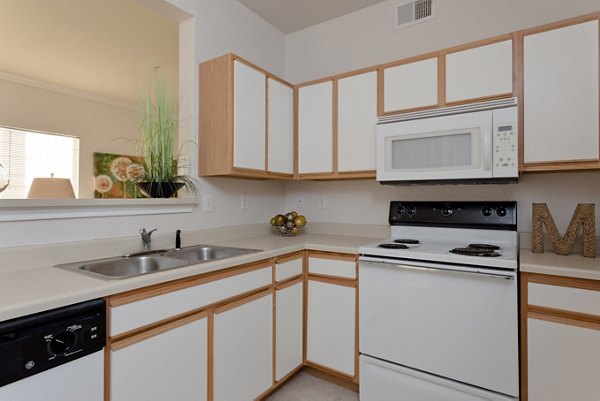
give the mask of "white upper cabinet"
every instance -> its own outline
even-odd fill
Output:
[[[377,71],[370,72],[341,79],[338,82],[338,171],[342,172],[363,171],[375,170],[375,138],[377,119]]]
[[[333,173],[333,85],[331,81],[299,88],[298,121],[298,164],[299,174],[322,173]]]
[[[265,170],[265,130],[266,96],[266,76],[255,69],[249,67],[238,61],[234,61],[234,135],[234,148],[233,152],[234,160],[233,166],[237,168],[245,168],[257,170]]]
[[[446,55],[446,102],[454,102],[503,95],[512,94],[513,86],[512,39],[452,53]]]
[[[293,174],[294,164],[294,94],[292,88],[273,79],[269,78],[268,83],[268,171],[276,173]]]
[[[436,106],[438,103],[438,57],[390,67],[383,69],[384,79],[384,113],[407,110],[424,107]]]
[[[524,163],[599,160],[599,118],[598,19],[591,21],[533,34],[526,34],[524,38],[524,74],[523,78],[524,94]]]

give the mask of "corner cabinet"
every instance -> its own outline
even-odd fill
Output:
[[[521,106],[523,146],[523,171],[537,171],[600,168],[599,153],[600,144],[599,115],[599,29],[598,15],[528,30],[522,31],[522,72]]]
[[[228,176],[254,178],[293,178],[293,86],[269,73],[233,54],[229,54],[200,64],[199,69],[199,136],[198,141],[199,155],[199,176]]]
[[[521,384],[523,401],[563,401],[567,400],[588,401],[597,401],[600,393],[600,304],[600,281],[527,273],[521,273],[521,307],[522,363]]]

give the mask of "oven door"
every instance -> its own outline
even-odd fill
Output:
[[[421,262],[402,262],[362,257],[359,263],[360,275],[359,295],[360,349],[361,354],[514,397],[519,395],[518,370],[518,335],[517,272],[480,268],[476,268]]]
[[[406,181],[459,179],[492,179],[492,110],[478,112],[377,125],[377,181]]]

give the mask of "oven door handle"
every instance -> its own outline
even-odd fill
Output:
[[[513,271],[496,271],[491,269],[475,267],[466,267],[464,268],[460,267],[436,265],[425,263],[420,264],[422,265],[413,265],[403,264],[383,259],[366,257],[362,256],[358,262],[362,261],[372,263],[378,263],[393,266],[398,268],[415,270],[430,271],[445,271],[455,273],[462,273],[472,275],[476,275],[494,278],[499,278],[509,280],[514,280],[517,274]]]

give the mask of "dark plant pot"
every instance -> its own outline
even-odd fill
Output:
[[[140,182],[136,184],[143,192],[151,198],[170,198],[180,189],[185,185],[180,182]]]

